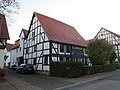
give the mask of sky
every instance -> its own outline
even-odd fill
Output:
[[[9,26],[8,27],[10,38],[10,40],[8,40],[8,43],[14,43],[15,41],[15,40],[19,39],[19,36],[22,29],[29,29],[30,23],[32,18],[33,12],[36,12],[50,17],[63,22],[69,25],[74,27],[85,40],[91,39],[94,38],[98,31],[103,27],[115,33],[120,34],[120,1],[118,0],[18,0],[20,3],[20,7],[19,14],[12,16],[16,19],[14,23]]]

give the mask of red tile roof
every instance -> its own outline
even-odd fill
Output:
[[[6,48],[7,51],[10,51],[13,45],[14,44],[11,44],[7,43]]]
[[[4,40],[10,39],[7,26],[6,20],[4,15],[0,14],[0,39],[6,39]]]
[[[24,29],[23,28],[23,32],[25,36],[26,37],[28,33],[28,30]]]
[[[48,37],[51,41],[59,42],[69,44],[81,46],[86,46],[86,43],[83,37],[77,32],[75,28],[71,26],[59,21],[49,17],[43,15],[35,12],[34,14],[36,15],[43,27]]]
[[[23,30],[23,32],[26,39],[28,32],[28,30],[24,29],[23,29],[22,29],[20,34],[19,37],[21,34]]]
[[[92,42],[93,39],[88,39],[90,40],[86,40],[86,42],[87,46],[90,42]]]
[[[20,39],[16,40],[14,45],[12,46],[11,50],[18,48],[20,45]]]

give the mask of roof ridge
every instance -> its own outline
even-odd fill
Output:
[[[14,44],[11,43],[6,43],[12,45]]]
[[[78,32],[74,27],[63,22],[50,17],[44,15],[39,13],[34,12],[33,16],[34,15],[37,16],[37,17],[44,29],[46,33],[46,34],[51,42],[52,41],[53,41],[61,43],[76,45],[81,46],[86,46],[85,40]]]
[[[61,21],[53,18],[40,13],[34,12],[35,13],[36,13],[45,17],[53,20],[63,24],[71,27],[74,28],[74,27]]]
[[[120,37],[120,35],[109,30],[103,27],[101,29],[107,30],[109,32]]]

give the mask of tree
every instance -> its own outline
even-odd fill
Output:
[[[105,40],[104,39],[100,39],[100,40],[97,39],[93,41],[88,45],[87,54],[88,52],[88,56],[93,66],[94,65],[102,65],[106,64],[107,61],[110,60],[111,56],[114,51],[114,46],[109,43]]]
[[[20,6],[19,2],[16,1],[18,0],[0,0],[0,13],[5,15],[7,17],[7,21],[8,19],[11,24],[13,21],[13,16],[12,18],[13,14],[18,14],[18,11],[16,10],[20,9],[19,5]]]
[[[110,59],[110,60],[111,65],[115,60],[117,57],[116,53],[115,52],[114,50],[111,54]]]

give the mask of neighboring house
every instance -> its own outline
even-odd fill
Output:
[[[30,25],[27,37],[25,41],[24,54],[24,63],[33,64],[36,70],[43,71],[50,71],[50,62],[68,61],[71,60],[76,61],[80,61],[84,62],[86,58],[85,57],[85,53],[86,43],[83,37],[77,32],[75,28],[62,22],[56,20],[38,13],[34,12],[33,15]]]
[[[3,68],[4,64],[4,50],[6,46],[7,40],[9,40],[10,39],[7,26],[6,20],[4,15],[0,14],[0,68]]]
[[[86,42],[87,46],[90,42],[92,42],[93,39],[88,39],[90,40],[86,40]]]
[[[108,41],[110,43],[114,45],[117,57],[117,62],[119,60],[120,62],[120,35],[119,35],[104,28],[101,28],[100,30],[94,38],[93,40],[98,39],[104,39]]]
[[[4,53],[5,66],[10,66],[10,52],[13,45],[14,44],[11,44],[7,43]]]
[[[10,56],[10,66],[14,65],[15,63],[17,66],[17,59],[20,49],[19,51],[20,39],[19,39],[17,40],[16,40],[11,49]]]
[[[23,52],[24,48],[23,50],[24,46],[24,41],[27,35],[28,30],[22,29],[20,35],[19,34],[19,39],[14,42],[16,43],[12,46],[11,51],[11,66],[15,64],[18,66],[19,66],[19,65],[24,63],[23,54]]]

